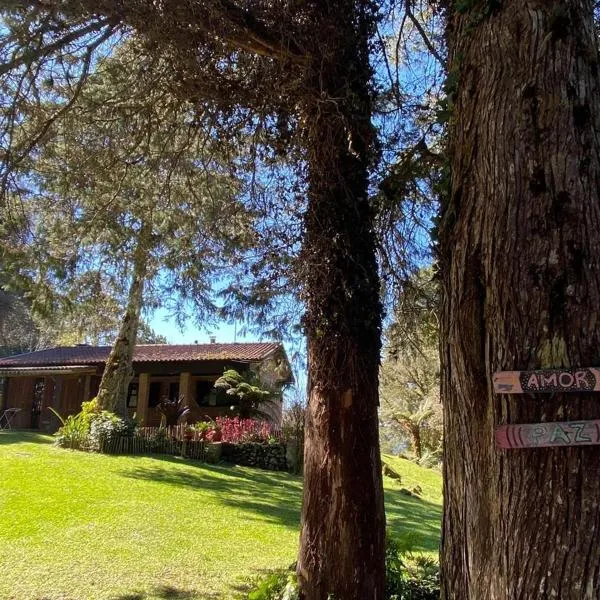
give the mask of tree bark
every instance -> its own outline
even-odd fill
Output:
[[[100,384],[97,399],[99,406],[104,410],[114,411],[122,417],[128,417],[127,404],[128,387],[133,376],[132,362],[143,300],[143,292],[147,269],[149,250],[149,239],[151,235],[152,225],[151,219],[147,219],[141,226],[134,255],[132,279],[130,285],[126,309],[120,325],[119,333],[107,360]]]
[[[593,2],[578,0],[549,2],[509,0],[501,3],[477,2],[449,14],[450,81],[457,83],[450,129],[452,183],[440,226],[440,264],[443,276],[441,345],[445,423],[445,503],[442,548],[443,596],[449,599],[529,600],[534,598],[583,599],[600,598],[600,448],[595,446],[501,451],[494,444],[494,426],[501,424],[600,418],[600,399],[590,394],[517,396],[495,395],[490,381],[493,371],[600,364],[600,330],[597,319],[600,302],[600,145],[598,52],[593,20]]]
[[[326,600],[329,594],[344,600],[383,599],[385,528],[377,418],[381,317],[372,210],[368,197],[368,169],[373,156],[374,135],[371,126],[368,47],[369,19],[367,3],[342,0],[312,3],[311,25],[319,35],[307,86],[314,94],[304,105],[308,168],[308,206],[305,220],[306,236],[302,258],[308,343],[309,397],[306,420],[301,545],[297,569],[303,597],[309,600]]]

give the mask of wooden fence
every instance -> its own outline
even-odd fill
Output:
[[[198,431],[191,431],[185,423],[169,427],[143,427],[136,429],[132,435],[111,436],[102,441],[100,451],[109,454],[162,454],[179,455],[204,461],[206,457],[206,446]]]

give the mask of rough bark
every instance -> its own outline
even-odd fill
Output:
[[[127,397],[129,385],[133,376],[132,359],[137,336],[143,299],[143,292],[146,275],[149,250],[149,239],[152,227],[151,220],[147,219],[141,226],[134,255],[132,277],[129,289],[127,305],[120,326],[118,335],[106,363],[102,377],[97,397],[98,404],[102,409],[113,411],[124,417],[128,416],[127,405]]]
[[[499,424],[600,418],[600,398],[592,394],[503,396],[492,393],[491,376],[495,370],[600,365],[598,313],[600,302],[600,144],[598,56],[590,1],[551,2],[510,0],[501,3],[475,2],[466,10],[451,12],[448,33],[451,81],[457,81],[450,132],[452,186],[443,214],[440,236],[443,280],[442,389],[445,418],[445,504],[442,549],[444,598],[510,600],[539,598],[584,599],[600,598],[600,546],[597,535],[600,525],[600,451],[599,447],[538,449],[502,451],[494,446],[494,426]]]
[[[314,70],[309,81],[315,92],[311,103],[304,104],[308,155],[309,203],[305,220],[306,236],[302,259],[306,297],[306,327],[308,339],[309,395],[305,433],[304,484],[301,543],[297,570],[303,595],[308,600],[326,600],[329,594],[342,600],[383,598],[384,578],[384,515],[377,418],[381,315],[373,226],[373,212],[368,199],[368,168],[373,154],[367,39],[368,15],[362,12],[367,3],[340,0],[312,4],[314,29],[321,32],[322,42],[315,46]]]

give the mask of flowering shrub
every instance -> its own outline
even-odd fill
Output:
[[[236,443],[257,442],[262,443],[276,441],[279,437],[272,427],[270,423],[249,418],[245,419],[237,417],[216,417],[216,424],[221,433],[221,439],[225,442]]]

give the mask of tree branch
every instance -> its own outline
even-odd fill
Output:
[[[405,10],[406,14],[413,24],[421,36],[426,46],[434,58],[437,60],[444,70],[446,69],[446,61],[436,49],[429,38],[427,33],[412,11],[411,6],[411,0],[407,0],[405,4]]]
[[[105,27],[109,24],[109,19],[103,19],[71,32],[59,39],[47,45],[36,48],[28,47],[24,53],[14,58],[8,62],[0,64],[0,76],[4,75],[17,68],[24,65],[30,64],[38,59],[46,57],[79,39],[87,35],[101,31]]]

